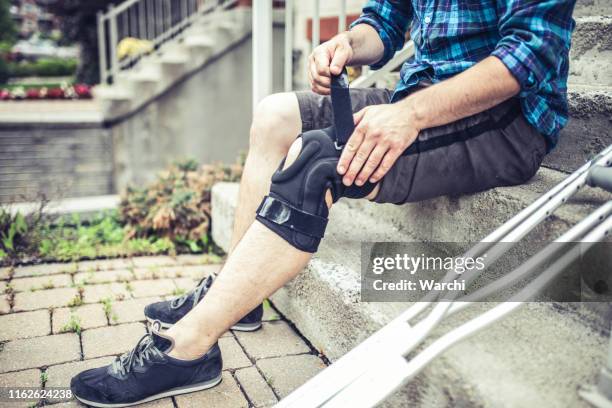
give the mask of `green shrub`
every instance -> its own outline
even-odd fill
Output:
[[[45,58],[32,62],[27,62],[13,63],[9,64],[11,77],[17,77],[38,76],[43,77],[66,76],[71,76],[75,74],[77,69],[77,61],[74,59]]]
[[[123,194],[119,210],[121,217],[127,228],[127,235],[131,238],[167,238],[177,246],[179,250],[188,250],[194,252],[205,250],[209,247],[210,209],[210,191],[214,183],[220,181],[235,181],[240,178],[242,171],[242,163],[229,166],[217,165],[198,166],[195,161],[185,161],[171,166],[159,174],[155,182],[144,188],[130,188]]]

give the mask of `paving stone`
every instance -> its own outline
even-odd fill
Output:
[[[49,406],[53,408],[84,408],[88,407],[86,406],[75,399],[68,401],[50,405]]]
[[[79,324],[82,330],[99,327],[108,325],[106,315],[101,304],[90,304],[72,308],[59,308],[53,310],[52,320],[53,332],[58,333],[65,331],[64,328],[69,322],[72,315],[78,316]]]
[[[187,254],[183,255],[176,256],[176,261],[181,265],[199,265],[204,264],[208,262],[209,258],[206,254]]]
[[[100,328],[87,330],[82,333],[82,341],[84,357],[88,359],[103,356],[120,354],[126,351],[133,349],[142,336],[146,333],[144,324],[139,323],[133,323],[129,324],[121,325]]]
[[[147,298],[131,299],[129,300],[112,303],[112,313],[116,316],[116,320],[111,318],[111,324],[119,324],[131,322],[143,321],[145,320],[144,311],[145,306],[151,303],[157,302],[163,299],[160,297],[149,297]]]
[[[148,257],[137,257],[132,259],[135,268],[145,268],[159,266],[159,267],[164,266],[170,266],[177,265],[177,260],[169,256],[150,256]]]
[[[0,341],[11,340],[22,338],[28,338],[48,335],[50,332],[50,325],[49,310],[41,310],[32,312],[16,313],[0,316]]]
[[[7,286],[7,282],[5,281],[0,281],[0,294],[4,294],[6,290]]]
[[[111,284],[87,285],[84,286],[84,290],[83,299],[85,303],[96,303],[100,302],[104,299],[110,298],[112,300],[121,300],[131,297],[124,283],[109,283]]]
[[[70,275],[66,274],[56,274],[58,275],[53,275],[38,277],[30,277],[15,279],[11,280],[11,285],[16,292],[43,290],[51,289],[55,288],[68,287],[72,285],[72,280]]]
[[[219,339],[219,346],[221,350],[223,359],[223,369],[235,369],[240,368],[247,367],[252,365],[250,361],[243,351],[240,346],[233,337],[223,337]]]
[[[270,406],[274,404],[278,401],[269,385],[266,382],[259,372],[254,366],[240,369],[235,372],[235,376],[239,383],[251,402],[256,408]]]
[[[13,278],[17,278],[35,276],[43,276],[55,274],[59,274],[66,273],[70,274],[76,272],[76,263],[49,263],[47,264],[41,264],[37,265],[25,266],[15,268],[13,275]]]
[[[286,356],[259,360],[256,364],[261,369],[266,381],[282,399],[326,367],[325,364],[317,357],[313,355],[299,355],[297,356]]]
[[[239,342],[243,345],[248,355],[256,359],[304,353],[308,353],[310,349],[285,321],[275,321],[273,322],[264,322],[262,328],[255,332],[235,332]]]
[[[80,272],[103,271],[107,270],[124,269],[130,269],[133,265],[130,259],[126,258],[116,258],[117,259],[83,261],[77,264],[77,270]]]
[[[62,334],[36,338],[15,340],[4,344],[3,350],[0,354],[0,372],[14,371],[78,360],[80,357],[79,337],[73,333]]]
[[[0,295],[0,314],[4,314],[9,313],[10,309],[10,306],[7,297],[4,295]]]
[[[12,388],[33,387],[41,387],[41,371],[37,369],[28,370],[4,374],[0,374],[0,388],[8,387]],[[30,407],[36,402],[32,401],[13,402],[4,404],[0,403],[0,406],[11,408],[23,407],[24,408]],[[1,393],[5,395],[5,391]]]
[[[130,282],[132,296],[136,298],[141,297],[145,297],[169,295],[174,293],[176,289],[172,280],[168,279],[158,279],[156,280],[150,280],[134,281]]]
[[[41,387],[41,371],[37,369],[30,369],[27,370],[3,374],[0,374],[0,388],[9,387]]]
[[[129,281],[133,279],[132,273],[127,269],[119,269],[115,270],[108,270],[84,272],[80,272],[74,275],[74,280],[75,284],[99,284],[117,282],[124,282]]]
[[[45,385],[47,388],[60,387],[69,387],[71,378],[83,371],[86,370],[99,367],[110,364],[116,357],[103,357],[99,358],[82,361],[73,362],[65,364],[55,365],[48,367],[46,371],[47,375],[47,381]]]
[[[177,289],[180,290],[187,292],[195,288],[198,282],[198,281],[195,280],[190,278],[175,278],[177,279],[173,279],[173,281]]]
[[[14,299],[14,311],[23,311],[40,309],[52,307],[61,307],[69,305],[78,293],[76,288],[60,288],[31,292],[26,292],[16,293]]]
[[[227,371],[223,373],[222,382],[217,386],[207,390],[193,393],[180,395],[175,398],[178,408],[199,408],[203,407],[226,408],[244,408],[248,407],[248,403],[231,374]]]
[[[4,280],[9,278],[13,269],[13,267],[1,267],[0,270],[0,280]]]

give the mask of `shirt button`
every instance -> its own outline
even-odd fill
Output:
[[[430,16],[426,16],[424,20],[425,23],[428,24],[431,22],[431,18]]]

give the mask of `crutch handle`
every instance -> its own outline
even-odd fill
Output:
[[[589,186],[601,188],[609,192],[612,192],[612,167],[607,167],[599,165],[595,165],[589,172],[586,182]]]

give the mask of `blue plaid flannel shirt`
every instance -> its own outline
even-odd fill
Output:
[[[351,25],[368,24],[376,29],[384,45],[384,57],[372,68],[378,68],[384,65],[405,42],[405,34],[410,24],[410,35],[415,44],[415,56],[405,63],[401,70],[401,77],[393,97],[393,102],[423,80],[439,82],[465,70],[492,54],[500,59],[516,78],[521,88],[519,95],[523,113],[528,121],[547,138],[549,150],[557,144],[559,131],[567,124],[568,112],[566,93],[571,36],[575,23],[572,17],[575,0],[371,0],[366,3],[360,18]]]

